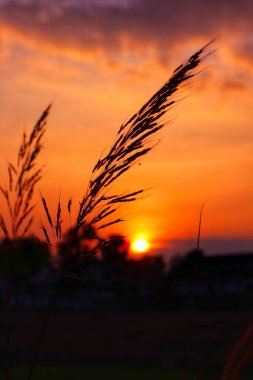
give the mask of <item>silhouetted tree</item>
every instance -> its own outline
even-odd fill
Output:
[[[101,252],[103,261],[112,262],[123,262],[126,260],[129,250],[129,244],[128,242],[123,236],[119,235],[111,235],[108,240],[107,242],[102,248]]]
[[[60,242],[57,247],[57,253],[55,259],[56,266],[58,267],[63,274],[77,274],[81,274],[86,263],[91,260],[95,260],[95,255],[98,251],[100,246],[104,240],[99,238],[96,230],[93,226],[84,225],[80,230],[72,229],[68,230]]]
[[[47,244],[44,243],[32,237],[25,238],[19,238],[15,240],[5,239],[1,241],[0,246],[0,276],[7,279],[14,280],[20,280],[26,279],[35,274],[42,268],[50,265],[50,253]]]

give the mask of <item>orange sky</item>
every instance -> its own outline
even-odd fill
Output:
[[[202,237],[202,247],[208,252],[251,248],[253,233],[253,65],[253,30],[252,26],[253,6],[251,1],[191,1],[181,0],[174,4],[162,0],[132,1],[19,1],[0,1],[0,90],[1,112],[0,124],[1,140],[1,182],[6,182],[4,171],[7,159],[14,160],[23,129],[29,130],[44,108],[53,101],[41,163],[45,163],[44,177],[39,186],[54,210],[61,190],[63,203],[71,195],[76,205],[86,187],[93,166],[105,146],[110,145],[120,124],[140,107],[169,77],[173,69],[192,53],[215,36],[220,35],[213,48],[218,49],[203,65],[204,70],[178,98],[185,98],[167,116],[176,119],[160,132],[161,144],[120,181],[119,188],[130,191],[140,188],[152,188],[144,199],[119,210],[127,221],[116,229],[131,239],[143,235],[150,240],[154,249],[176,251],[192,248],[197,233],[198,215],[202,203],[211,198],[204,210]],[[38,221],[42,210],[37,207]],[[33,231],[39,231],[35,222]]]

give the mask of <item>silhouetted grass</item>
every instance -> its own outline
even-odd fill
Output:
[[[244,366],[247,362],[252,356],[253,352],[253,325],[250,325],[248,329],[243,333],[239,340],[235,345],[232,351],[229,356],[226,364],[222,372],[221,376],[221,380],[239,380],[242,371]]]
[[[112,194],[110,190],[112,185],[137,162],[154,148],[156,143],[153,139],[164,126],[162,118],[175,103],[174,95],[186,81],[193,77],[196,73],[196,69],[200,64],[208,55],[207,50],[208,44],[199,50],[194,54],[184,63],[177,67],[168,81],[126,122],[121,125],[118,131],[114,142],[108,152],[99,158],[92,171],[92,176],[81,201],[74,225],[68,236],[69,239],[65,245],[66,249],[58,266],[61,273],[60,284],[64,275],[68,273],[71,265],[71,269],[81,261],[88,255],[96,253],[99,248],[106,242],[97,235],[93,235],[93,239],[97,240],[97,244],[90,250],[85,246],[83,251],[78,251],[78,254],[72,255],[72,248],[78,236],[78,232],[84,227],[88,230],[95,227],[95,230],[103,229],[114,224],[117,224],[125,220],[121,217],[115,217],[115,213],[121,204],[135,201],[143,192],[143,189],[132,191],[125,194]],[[45,199],[42,195],[42,202],[46,215],[48,224],[53,235],[58,239],[61,235],[61,204],[59,198],[55,225]],[[46,330],[49,318],[53,305],[52,301],[45,318],[35,351],[30,370],[27,379],[31,380],[43,337]],[[47,228],[42,223],[42,229],[49,245],[52,246]],[[71,213],[71,198],[68,202],[68,212]]]
[[[157,134],[164,126],[162,119],[176,102],[174,95],[181,87],[184,83],[190,79],[197,73],[196,69],[200,64],[208,55],[207,50],[209,44],[199,50],[175,70],[167,82],[127,121],[121,125],[116,135],[116,138],[108,152],[99,158],[92,171],[92,176],[81,200],[72,230],[73,240],[69,234],[69,244],[65,254],[66,258],[70,254],[72,243],[79,231],[83,226],[94,227],[98,231],[112,225],[117,224],[123,221],[123,217],[115,217],[115,214],[121,204],[136,201],[145,189],[139,189],[123,194],[116,194],[112,192],[112,185],[137,162],[152,150],[156,145]],[[60,238],[61,234],[61,204],[59,199],[55,225],[47,205],[46,199],[42,196],[42,202],[46,215],[48,225],[52,233],[50,234],[46,226],[42,225],[42,229],[47,241],[51,245],[50,235]],[[97,236],[93,236],[97,240],[97,244],[92,250],[92,252],[85,250],[76,257],[77,265],[88,254],[96,252],[105,242]],[[60,269],[64,274],[68,269],[65,264],[67,260],[63,261]],[[71,208],[72,200],[70,199],[68,203],[68,211],[71,215]]]
[[[9,238],[15,240],[17,237],[22,238],[29,232],[34,219],[33,213],[35,206],[33,203],[33,197],[35,188],[38,182],[40,181],[42,173],[42,168],[37,166],[37,162],[36,161],[43,147],[43,139],[46,129],[47,120],[51,106],[50,104],[42,114],[32,130],[29,136],[24,132],[21,144],[18,151],[17,162],[16,164],[8,163],[8,187],[6,188],[0,185],[0,191],[6,203],[9,214],[9,221],[0,214],[0,228],[5,238]]]
[[[64,275],[70,270],[68,258],[71,254],[73,244],[81,229],[94,230],[100,230],[123,221],[124,217],[115,217],[116,212],[121,204],[136,201],[145,189],[137,189],[124,194],[118,194],[112,193],[111,188],[114,183],[137,162],[152,150],[156,145],[157,134],[164,126],[162,119],[165,115],[176,102],[174,95],[182,85],[196,74],[196,69],[207,56],[207,50],[208,44],[199,50],[175,70],[169,80],[126,122],[121,125],[117,133],[115,140],[107,153],[100,157],[93,169],[91,178],[81,200],[74,224],[69,235],[62,261],[60,266],[61,276],[58,288]],[[9,184],[8,189],[0,188],[7,205],[11,222],[11,231],[8,230],[7,224],[2,215],[0,217],[0,227],[6,238],[10,236],[15,240],[19,236],[24,236],[30,228],[33,221],[32,214],[35,206],[32,202],[35,187],[41,177],[41,168],[36,168],[36,159],[42,148],[42,139],[45,132],[46,121],[51,106],[49,106],[38,121],[29,137],[24,133],[18,156],[17,165],[8,164]],[[61,217],[62,207],[59,197],[55,219],[51,214],[45,198],[41,196],[48,224],[55,239],[61,239],[62,231],[62,222]],[[72,261],[71,265],[80,263],[87,255],[94,254],[106,242],[94,233],[92,239],[98,242],[89,250],[86,245],[83,251],[79,251]],[[31,366],[29,370],[28,379],[31,379],[41,344],[57,292],[56,292],[48,311],[39,336],[38,342]],[[47,228],[42,223],[42,230],[49,245],[51,246],[50,235]],[[68,211],[70,215],[72,199],[68,203]]]
[[[35,207],[33,200],[34,193],[36,186],[40,180],[42,175],[42,167],[38,167],[37,163],[37,159],[43,147],[43,139],[46,129],[47,119],[52,105],[49,105],[35,124],[29,136],[24,132],[17,156],[17,160],[16,165],[8,161],[8,187],[0,186],[0,192],[7,206],[8,216],[4,217],[0,212],[0,229],[3,235],[5,245],[10,253],[5,267],[0,270],[1,274],[8,278],[9,274],[15,271],[15,260],[20,242],[30,231],[34,218],[33,214]],[[3,316],[3,322],[6,326],[6,352],[8,350],[10,335],[9,321],[10,313],[10,299],[13,289],[8,286],[3,296],[5,303],[5,312]],[[7,369],[0,362],[0,369],[7,380],[11,379]]]

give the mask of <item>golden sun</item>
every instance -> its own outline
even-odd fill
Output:
[[[138,238],[140,239],[135,240],[132,245],[132,248],[134,252],[138,253],[142,253],[147,251],[149,246],[148,242],[143,238]]]

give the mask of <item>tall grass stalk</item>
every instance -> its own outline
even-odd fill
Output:
[[[115,217],[115,214],[121,204],[135,201],[144,191],[143,189],[129,192],[125,194],[110,194],[111,186],[138,161],[153,149],[156,145],[154,138],[164,126],[162,118],[176,102],[174,95],[184,83],[193,77],[196,73],[196,69],[205,58],[209,55],[207,51],[209,44],[199,50],[183,63],[175,69],[172,75],[166,83],[127,121],[121,125],[116,135],[114,142],[108,152],[99,158],[92,171],[92,176],[81,200],[73,228],[70,234],[66,250],[60,266],[61,278],[68,272],[69,268],[68,266],[69,262],[68,258],[71,254],[73,243],[81,228],[86,226],[100,230],[123,221],[123,217]],[[59,198],[57,212],[54,223],[45,198],[42,195],[42,201],[46,216],[48,228],[42,224],[42,229],[49,245],[52,245],[50,238],[49,228],[54,236],[61,238],[61,204]],[[38,356],[41,344],[44,337],[50,314],[53,308],[51,304],[45,318],[34,354],[28,376],[27,380],[31,380]],[[90,250],[85,250],[74,257],[76,265],[88,255],[93,254],[105,243],[97,235],[93,237],[98,243]],[[68,203],[68,211],[71,215],[71,208],[72,200],[70,199]]]
[[[197,258],[196,258],[193,263],[192,283],[192,294],[191,307],[193,313],[195,309],[196,297],[196,287],[198,271],[197,264]],[[196,253],[198,254],[200,251],[200,247],[201,231],[203,215],[203,211],[206,205],[209,201],[208,199],[205,203],[203,203],[200,209],[199,215],[198,230],[197,236]]]
[[[125,194],[112,194],[111,189],[112,185],[137,162],[154,148],[157,142],[155,138],[159,132],[165,125],[162,121],[163,117],[174,105],[177,102],[174,95],[184,84],[196,74],[196,70],[199,65],[210,53],[206,52],[209,44],[199,50],[181,65],[175,69],[172,75],[166,83],[128,120],[120,126],[113,143],[108,152],[99,158],[92,171],[92,175],[87,188],[81,200],[73,228],[73,234],[76,234],[85,225],[96,228],[98,231],[114,224],[117,224],[125,220],[121,217],[115,217],[115,214],[121,204],[134,202],[144,191],[142,188]],[[56,221],[55,225],[47,206],[46,200],[42,196],[42,200],[49,228],[56,237],[59,237],[59,224],[62,222],[60,217],[61,207],[59,200]],[[43,225],[42,227],[47,241],[51,245],[50,234],[47,228]],[[88,252],[83,252],[78,259],[82,259]],[[64,273],[66,269],[64,265],[61,269]],[[71,236],[68,247],[71,248]],[[71,205],[71,199],[68,206],[68,210]],[[67,256],[71,250],[66,250]],[[98,248],[101,242],[98,240]]]
[[[8,187],[0,186],[0,193],[6,204],[8,212],[6,217],[0,212],[0,228],[3,239],[9,240],[11,247],[9,261],[6,268],[0,268],[6,276],[15,264],[16,248],[17,239],[24,238],[30,231],[34,218],[34,212],[35,206],[33,199],[36,186],[40,180],[42,175],[42,167],[38,167],[37,162],[38,157],[43,147],[43,138],[46,131],[46,125],[51,106],[50,104],[44,111],[34,126],[29,136],[24,132],[17,156],[17,163],[8,162],[7,171],[8,169]],[[8,286],[4,295],[3,295],[5,303],[5,311],[3,317],[3,322],[6,327],[6,354],[9,350],[10,342],[10,330],[9,326],[10,312],[10,300],[13,289]],[[3,370],[4,367],[0,367],[5,376],[9,376],[6,369]]]
[[[253,351],[253,325],[250,325],[246,331],[242,335],[230,354],[221,375],[221,380],[239,380],[241,371],[243,367],[249,358],[252,357]]]
[[[16,164],[8,162],[8,187],[0,186],[0,191],[6,203],[9,215],[10,224],[6,219],[1,212],[0,215],[0,228],[5,238],[14,240],[18,237],[24,237],[29,231],[34,219],[33,213],[35,206],[33,203],[33,199],[35,188],[42,176],[42,167],[38,167],[36,161],[43,147],[43,139],[46,129],[47,119],[50,111],[51,105],[49,105],[42,114],[34,126],[29,136],[24,132],[21,144],[18,151],[17,161]]]

